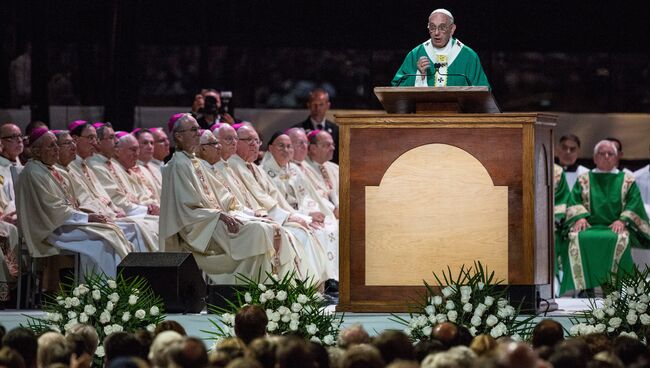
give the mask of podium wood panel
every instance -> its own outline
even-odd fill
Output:
[[[341,277],[339,311],[404,311],[411,300],[424,290],[421,284],[404,286],[366,280],[367,272],[379,272],[366,269],[366,225],[372,216],[368,217],[367,188],[379,186],[386,172],[399,157],[416,148],[429,145],[445,145],[454,147],[472,156],[484,169],[495,187],[503,187],[508,204],[507,217],[507,252],[501,256],[506,260],[506,283],[513,285],[550,284],[552,276],[548,269],[542,270],[539,265],[549,264],[551,255],[548,250],[549,225],[552,219],[548,210],[535,201],[536,192],[550,194],[547,177],[539,174],[539,165],[549,166],[552,162],[552,127],[555,121],[555,116],[540,114],[503,114],[417,115],[348,115],[336,116],[340,127],[341,213],[340,227],[341,255]],[[397,259],[384,271],[390,275],[402,272],[412,266]],[[449,264],[450,255],[440,254],[437,264]],[[462,226],[462,218],[452,218],[449,225]],[[535,226],[535,215],[544,223],[540,226]],[[470,265],[475,258],[468,258],[464,263]],[[538,157],[541,153],[545,158],[540,165]],[[449,174],[448,166],[441,175]],[[432,267],[429,271],[442,271]]]

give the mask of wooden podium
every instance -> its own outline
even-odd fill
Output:
[[[533,113],[465,113],[467,106],[472,111],[478,106],[490,107],[487,111],[498,111],[491,94],[485,87],[381,88],[374,90],[390,114],[336,115],[336,121],[340,128],[340,296],[337,310],[357,312],[404,312],[424,290],[422,279],[434,285],[433,272],[439,273],[449,265],[455,274],[462,264],[472,265],[475,260],[480,261],[509,284],[511,301],[523,301],[526,310],[552,309],[553,250],[553,129],[557,119],[554,115]],[[415,112],[394,114],[390,111]]]

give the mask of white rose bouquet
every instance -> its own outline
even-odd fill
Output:
[[[496,338],[503,336],[512,336],[515,340],[527,338],[533,326],[532,321],[535,315],[524,318],[519,317],[521,306],[515,307],[511,305],[507,299],[507,287],[502,286],[503,280],[494,281],[494,271],[490,272],[479,262],[475,262],[473,268],[462,265],[458,275],[454,276],[450,268],[443,272],[442,280],[434,271],[433,275],[440,287],[433,287],[425,281],[426,293],[414,308],[420,312],[410,313],[408,318],[393,314],[390,319],[405,326],[405,331],[413,341],[417,341],[429,339],[434,326],[443,322],[450,322],[466,327],[473,336],[480,334],[488,334]]]
[[[90,274],[85,275],[85,282],[75,286],[72,282],[60,284],[60,290],[57,294],[46,299],[43,304],[44,317],[40,318],[27,316],[27,326],[37,333],[52,330],[64,333],[77,323],[92,325],[98,333],[100,344],[107,335],[121,331],[134,332],[139,329],[146,329],[153,332],[157,324],[165,319],[163,303],[161,297],[154,294],[145,279],[139,277],[124,279],[120,274],[115,281],[104,274]],[[101,344],[96,351],[96,358],[102,359],[104,350]]]
[[[635,267],[631,273],[625,273],[617,281],[613,276],[602,286],[605,296],[604,300],[589,299],[589,309],[578,314],[570,320],[573,324],[569,331],[572,336],[586,335],[592,333],[602,333],[610,337],[625,335],[637,338],[646,342],[650,331],[650,311],[648,307],[650,300],[650,285],[647,281],[650,276],[650,268],[642,271]]]
[[[218,320],[209,319],[214,329],[202,331],[214,335],[215,344],[225,337],[235,336],[234,327],[235,315],[240,308],[246,305],[259,305],[266,311],[268,322],[266,330],[270,334],[280,335],[290,333],[302,336],[310,340],[328,346],[336,343],[343,317],[338,318],[324,309],[323,296],[318,292],[315,284],[312,279],[302,280],[297,279],[294,271],[280,279],[274,275],[267,273],[265,279],[260,281],[254,280],[242,275],[236,277],[245,286],[236,292],[236,299],[227,301],[228,305],[225,309],[212,306],[208,307],[209,311],[219,315]]]

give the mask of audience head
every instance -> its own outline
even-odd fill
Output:
[[[458,335],[458,329],[456,325],[450,322],[445,322],[437,324],[433,329],[432,334],[433,338],[441,342],[446,348],[450,348],[457,345]]]
[[[117,141],[116,135],[113,126],[109,123],[94,123],[93,126],[95,128],[97,136],[96,146],[96,150],[103,155],[108,158],[112,158]]]
[[[68,129],[75,142],[78,154],[81,158],[85,159],[91,156],[96,152],[97,148],[97,134],[95,128],[91,125],[93,124],[85,123],[75,127],[76,128],[72,130]],[[73,123],[69,124],[69,127],[75,124]]]
[[[331,135],[327,131],[321,130],[319,131],[314,131],[310,132],[309,136],[309,149],[308,153],[310,158],[317,163],[322,164],[328,161],[332,160],[335,148],[335,144]]]
[[[469,347],[479,356],[485,355],[494,352],[498,345],[497,341],[491,336],[486,334],[482,334],[475,337]]]
[[[22,327],[11,329],[3,338],[2,345],[12,349],[19,353],[22,357],[27,368],[35,367],[37,354],[37,349],[38,345],[36,336],[30,329]]]
[[[557,149],[557,155],[560,165],[565,166],[569,166],[574,165],[576,161],[580,152],[580,145],[581,147],[580,139],[576,135],[568,134],[561,137],[559,141],[559,145]]]
[[[385,363],[388,364],[397,359],[408,360],[415,360],[415,354],[413,345],[408,337],[404,332],[395,330],[385,330],[380,335],[375,338],[372,344],[379,350]]]
[[[307,348],[309,353],[314,361],[314,366],[317,368],[330,368],[329,355],[327,350],[322,344],[311,341],[307,341]]]
[[[237,312],[235,316],[235,334],[247,345],[256,338],[265,336],[266,332],[266,327],[268,323],[268,319],[264,309],[256,305],[246,305]]]
[[[82,337],[84,341],[86,352],[92,356],[95,352],[99,343],[98,335],[94,327],[89,325],[83,324],[74,324],[68,332],[68,335],[77,335]]]
[[[308,99],[307,106],[310,112],[310,118],[319,123],[325,120],[328,111],[331,105],[329,97],[329,93],[325,90],[319,88],[312,91],[311,92]]]
[[[538,348],[542,346],[547,346],[552,347],[556,345],[560,341],[564,340],[564,332],[563,328],[561,324],[553,320],[550,319],[546,319],[539,322],[534,328],[532,334],[532,348]]]
[[[644,360],[650,363],[650,352],[648,351],[648,347],[639,340],[635,338],[627,336],[618,336],[613,341],[612,345],[614,353],[618,356],[625,366],[629,366],[639,361]]]
[[[446,350],[445,346],[439,341],[435,339],[430,339],[426,340],[421,340],[417,342],[414,346],[414,350],[417,362],[422,362],[428,355],[437,353]]]
[[[294,368],[311,367],[315,366],[315,362],[309,348],[308,344],[304,339],[296,337],[285,337],[277,349],[276,356],[276,368]]]
[[[268,150],[271,154],[277,163],[280,167],[284,167],[292,160],[294,151],[291,140],[288,135],[278,132],[276,132],[271,138],[269,142]]]
[[[226,338],[219,342],[216,347],[209,356],[210,365],[214,367],[224,367],[230,362],[238,358],[244,357],[246,350],[246,345],[238,338],[233,337],[229,338]]]
[[[154,139],[153,158],[157,160],[162,161],[170,154],[170,144],[169,139],[166,133],[163,128],[158,127],[151,129]]]
[[[0,126],[0,140],[2,140],[2,150],[1,154],[6,158],[11,161],[15,161],[18,157],[23,151],[24,147],[23,136],[20,128],[16,125],[12,123],[5,123]],[[46,128],[39,128],[42,129],[48,129]]]
[[[198,122],[189,114],[175,114],[170,118],[168,126],[175,143],[177,147],[181,150],[191,153],[199,146],[200,136]]]
[[[224,367],[228,368],[262,368],[261,364],[258,362],[252,359],[244,357],[238,357],[240,358],[236,358],[229,363]]]
[[[200,146],[197,152],[197,156],[206,161],[210,164],[213,165],[221,160],[221,147],[219,142],[210,130],[204,130],[201,135],[200,140]]]
[[[309,142],[306,134],[304,128],[292,128],[286,131],[286,133],[290,138],[294,149],[293,161],[300,163],[306,158],[308,152]]]
[[[586,343],[582,339],[574,338],[575,339],[565,340],[556,345],[554,351],[549,358],[548,361],[554,368],[582,368],[586,367],[587,362],[590,358],[589,349]]]
[[[445,47],[453,35],[456,28],[453,15],[447,9],[435,9],[430,15],[428,19],[428,29],[433,46],[437,48],[441,48]]]
[[[138,357],[140,354],[140,344],[133,334],[122,332],[116,332],[107,336],[104,340],[103,345],[105,352],[104,363],[107,368],[110,365],[111,361],[119,357]]]
[[[357,344],[370,344],[370,337],[368,333],[361,324],[354,324],[354,325],[344,328],[340,331],[338,339],[338,346],[345,349]]]
[[[27,366],[24,359],[19,352],[6,346],[1,348],[0,349],[0,367],[13,368],[30,368],[33,366]]]
[[[37,338],[37,367],[44,368],[55,362],[57,357],[66,353],[66,341],[64,336],[57,332],[46,332]]]
[[[169,351],[176,345],[181,344],[184,338],[178,333],[171,330],[163,331],[157,334],[151,345],[148,357],[153,366],[162,367],[166,367],[170,361]]]
[[[345,368],[380,368],[386,366],[381,356],[381,354],[376,347],[366,344],[360,344],[358,345],[354,345],[347,349],[344,355],[342,367]]]
[[[180,325],[177,321],[173,320],[167,320],[160,322],[156,327],[153,334],[156,336],[162,332],[165,331],[174,331],[183,336],[186,336],[187,334],[185,330],[182,325]]]
[[[264,337],[260,337],[252,341],[249,345],[246,353],[248,357],[252,358],[261,363],[264,368],[272,368],[275,366],[276,358],[275,360],[277,345],[275,340]]]
[[[136,166],[140,150],[138,141],[135,137],[130,134],[126,132],[117,132],[116,137],[118,140],[114,150],[114,156],[117,161],[127,170],[128,170]]]
[[[597,143],[594,149],[594,161],[598,169],[607,172],[611,171],[617,167],[618,159],[618,152],[616,146],[612,141],[606,140],[602,140]]]
[[[59,150],[58,162],[62,167],[67,167],[69,163],[75,160],[77,151],[75,141],[71,136],[68,131],[62,130],[53,131],[57,139],[57,143]]]
[[[255,129],[249,125],[242,125],[237,131],[238,140],[237,145],[237,153],[244,161],[249,162],[254,162],[258,157],[260,147],[260,143],[259,136]]]
[[[421,367],[426,368],[437,368],[448,367],[469,368],[474,367],[477,357],[475,353],[469,348],[465,346],[455,346],[446,351],[441,352],[427,356],[422,362]]]
[[[138,159],[144,163],[148,163],[153,157],[154,145],[154,138],[152,132],[148,129],[142,129],[138,128],[131,133],[137,140],[140,148]]]
[[[208,364],[208,356],[206,348],[202,341],[193,337],[185,337],[181,344],[170,351],[171,360],[175,363],[176,366],[184,368],[195,368],[206,367]]]
[[[535,368],[538,358],[535,352],[528,344],[519,342],[512,342],[505,345],[504,353],[502,357],[502,362],[506,367],[519,368]]]

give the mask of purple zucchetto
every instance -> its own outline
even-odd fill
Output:
[[[29,137],[30,146],[34,144],[44,135],[50,131],[46,128],[37,128],[32,131]]]
[[[115,136],[117,140],[120,140],[126,136],[131,135],[129,132],[123,131],[119,131],[115,133]]]
[[[70,123],[69,123],[67,127],[69,131],[72,131],[82,125],[86,124],[88,122],[84,120],[76,120]]]
[[[168,122],[168,131],[171,133],[173,131],[174,125],[176,122],[177,121],[185,115],[185,113],[180,113],[172,115]]]

